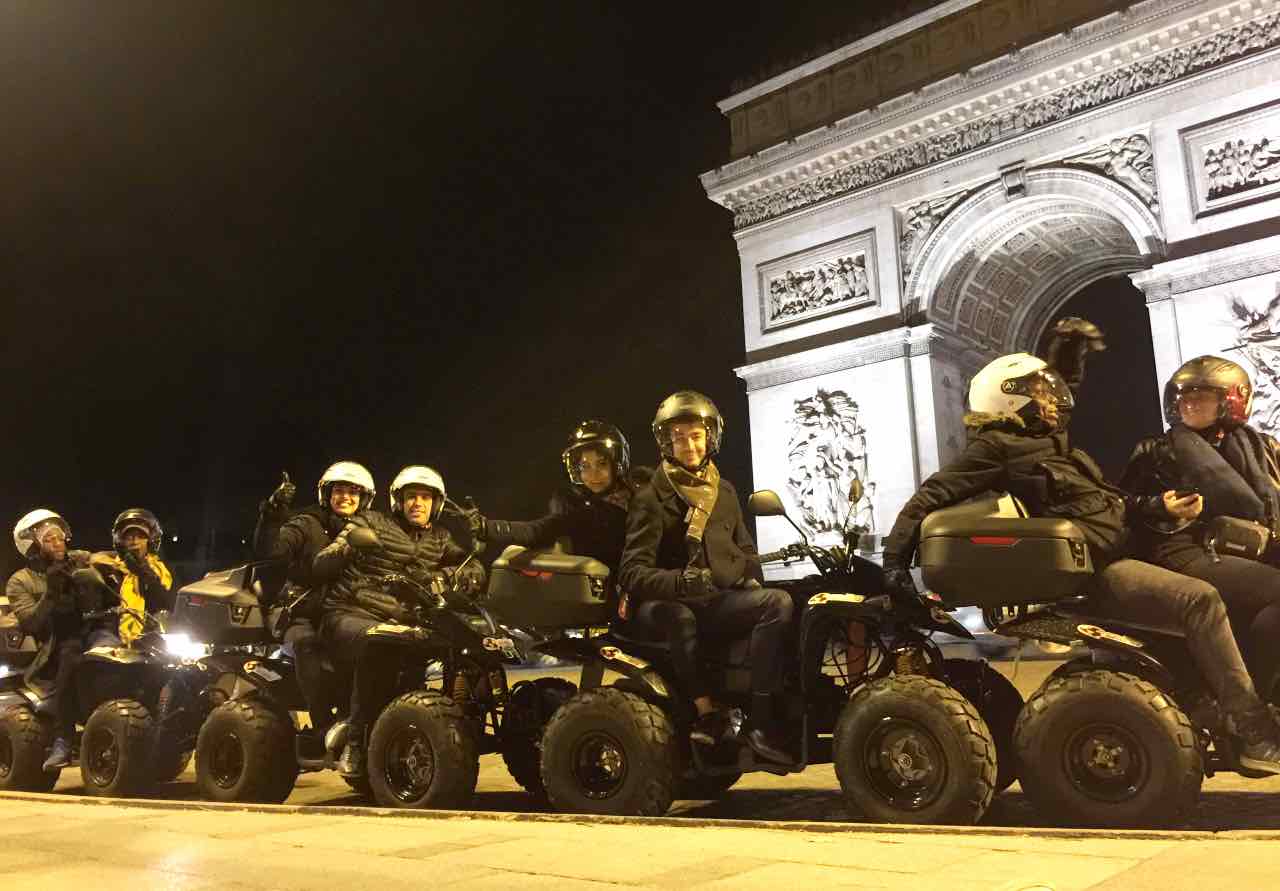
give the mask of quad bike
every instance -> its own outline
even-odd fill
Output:
[[[382,689],[366,741],[367,776],[351,785],[366,786],[378,805],[403,808],[458,808],[471,801],[477,779],[479,754],[500,751],[515,778],[534,794],[542,794],[537,744],[548,715],[577,689],[563,680],[545,679],[508,686],[506,667],[521,663],[521,653],[505,628],[455,582],[456,570],[448,583],[435,589],[406,575],[388,575],[380,581],[404,603],[412,605],[413,621],[379,623],[366,632],[372,638],[363,658],[374,660]],[[283,801],[290,792],[300,769],[334,769],[351,729],[341,720],[326,734],[322,759],[299,758],[295,751],[295,725],[289,713],[304,708],[289,661],[263,657],[243,663],[230,698],[210,715],[200,733],[196,754],[197,776],[203,795],[219,801]],[[222,599],[251,609],[255,596],[250,587],[227,587]],[[427,689],[426,668],[433,663],[440,665],[443,681],[441,690]],[[349,539],[358,546],[368,530],[354,530]]]
[[[745,773],[758,770],[783,775],[833,760],[849,809],[874,821],[975,823],[986,811],[997,784],[997,745],[982,714],[989,702],[1003,702],[981,694],[1008,682],[981,663],[961,666],[945,658],[929,635],[936,630],[967,639],[971,634],[938,607],[922,601],[903,602],[884,593],[882,569],[852,552],[858,531],[844,524],[844,546],[822,547],[803,541],[762,557],[763,561],[809,559],[819,574],[783,585],[795,599],[797,619],[787,658],[789,668],[779,706],[791,731],[789,764],[760,760],[744,742],[733,739],[709,748],[687,742],[694,715],[693,705],[678,693],[667,643],[636,636],[626,622],[614,622],[606,633],[556,638],[538,645],[540,651],[583,663],[582,690],[554,713],[542,737],[542,776],[551,802],[558,810],[582,813],[661,816],[676,797],[712,797],[728,789]],[[700,658],[717,702],[744,707],[750,694],[747,638],[717,638],[709,633],[699,637]],[[538,619],[537,610],[551,611],[558,622],[575,617],[580,628],[610,624],[602,604],[583,599],[576,616],[568,606],[529,596],[514,624],[550,626],[556,622]],[[787,516],[776,493],[764,491],[752,494],[747,508],[757,516]],[[948,683],[953,674],[973,687],[976,704]],[[611,686],[601,686],[606,668],[622,676]],[[851,505],[861,496],[861,486],[855,483]]]
[[[142,614],[121,606],[89,614],[86,619],[94,622],[130,614],[142,623],[145,632],[129,646],[88,649],[72,678],[72,688],[61,695],[75,695],[82,729],[73,745],[73,763],[78,760],[84,788],[92,796],[133,796],[149,792],[156,784],[174,780],[184,772],[191,757],[197,731],[212,703],[207,694],[216,675],[203,650],[193,654],[189,640],[165,633],[163,615]],[[25,677],[22,671],[33,660],[37,646],[23,633],[12,615],[0,615],[0,659],[9,669],[0,680],[0,790],[50,791],[62,771],[44,771],[42,766],[54,737],[56,707],[51,682]]]
[[[1196,805],[1204,776],[1223,770],[1257,776],[1239,765],[1235,741],[1189,654],[1181,631],[1106,617],[1091,611],[1088,595],[1094,568],[1081,531],[1066,518],[1030,518],[1020,502],[1008,495],[994,494],[932,513],[922,524],[919,558],[925,583],[948,607],[981,606],[989,626],[999,634],[1015,638],[1085,646],[1088,654],[1062,664],[1027,701],[1017,718],[1012,740],[1022,787],[1041,813],[1066,824],[1097,827],[1150,827],[1180,824]],[[1257,686],[1264,697],[1275,703],[1279,685],[1274,680]]]

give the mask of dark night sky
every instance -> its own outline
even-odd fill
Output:
[[[715,106],[735,79],[796,56],[904,5],[895,3],[315,3],[49,3],[29,0],[9,6],[0,41],[0,304],[5,335],[0,371],[8,393],[0,524],[40,504],[66,513],[84,546],[104,546],[113,514],[134,503],[151,507],[183,540],[170,555],[186,557],[207,511],[234,541],[251,530],[257,503],[289,469],[306,504],[322,467],[342,457],[371,467],[382,491],[402,464],[424,462],[442,469],[453,495],[473,494],[490,516],[539,513],[561,477],[558,455],[570,426],[585,416],[611,418],[627,432],[639,463],[656,458],[648,425],[659,398],[682,386],[701,389],[717,400],[729,423],[721,468],[745,490],[750,485],[745,394],[731,367],[743,362],[739,268],[728,214],[706,199],[697,175],[728,159],[728,125]]]
[[[11,7],[0,35],[0,282],[5,340],[0,362],[9,407],[0,520],[8,524],[37,504],[65,512],[83,545],[103,546],[115,511],[146,504],[184,538],[172,555],[188,552],[208,504],[222,529],[237,536],[251,530],[256,502],[288,468],[305,503],[323,466],[341,457],[369,464],[382,490],[402,464],[424,462],[442,469],[453,495],[472,494],[491,515],[525,516],[541,510],[560,477],[558,455],[570,426],[583,416],[604,416],[623,426],[641,463],[655,458],[647,424],[660,397],[679,387],[701,388],[718,401],[729,422],[722,468],[747,488],[749,469],[745,395],[731,368],[742,361],[740,289],[729,215],[706,199],[697,175],[728,159],[727,124],[715,106],[736,79],[860,26],[890,4],[700,3],[45,3],[32,0]]]

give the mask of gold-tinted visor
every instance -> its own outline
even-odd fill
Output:
[[[1027,396],[1034,400],[1051,399],[1060,411],[1073,409],[1074,401],[1070,389],[1060,374],[1051,368],[1043,368],[1020,377],[1007,380],[1002,384],[1002,390],[1007,393]]]

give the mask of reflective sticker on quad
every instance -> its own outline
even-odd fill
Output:
[[[844,603],[863,603],[867,598],[863,595],[851,593],[841,593],[821,592],[811,596],[806,605],[813,606],[824,604],[829,602]]]
[[[369,635],[384,634],[399,635],[412,634],[416,630],[410,627],[398,624],[384,623],[369,627],[365,633]]]
[[[282,676],[276,672],[264,665],[256,663],[251,663],[254,667],[250,671],[256,676],[268,682],[274,682],[280,680]]]
[[[508,637],[498,638],[486,637],[482,639],[482,647],[488,651],[500,651],[506,656],[510,658],[515,658],[517,654],[516,648],[514,642]]]
[[[1077,631],[1086,637],[1095,639],[1108,640],[1135,648],[1144,648],[1144,642],[1128,636],[1106,630],[1095,625],[1083,624],[1077,626]]]
[[[617,661],[629,665],[638,669],[647,669],[650,665],[645,661],[637,658],[623,652],[616,647],[610,646],[605,646],[600,649],[600,655],[604,660]]]
[[[140,661],[144,658],[142,654],[133,650],[122,648],[100,646],[89,649],[85,655],[121,662],[135,662]]]

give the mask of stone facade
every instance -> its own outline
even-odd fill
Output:
[[[1280,141],[1280,8],[1274,0],[1148,0],[1126,6],[1084,0],[1041,5],[1032,0],[954,0],[721,103],[737,147],[753,151],[701,177],[708,196],[732,213],[741,264],[747,364],[738,370],[749,392],[756,483],[777,490],[816,535],[833,535],[833,503],[854,472],[867,484],[858,515],[882,533],[920,481],[963,448],[962,415],[969,376],[996,354],[1034,349],[1050,318],[1073,295],[1100,278],[1127,275],[1146,296],[1160,379],[1189,357],[1215,351],[1243,361],[1258,380],[1258,423],[1280,431],[1280,234]],[[884,58],[963,21],[980,30],[998,8],[1021,15],[1026,39],[986,47],[902,90],[879,81],[875,98],[841,118],[840,77],[853,66]],[[755,109],[824,83],[829,87],[764,142],[753,128],[744,144],[735,126]],[[786,529],[761,523],[762,547],[780,545]],[[1041,32],[1031,22],[1057,22]]]

